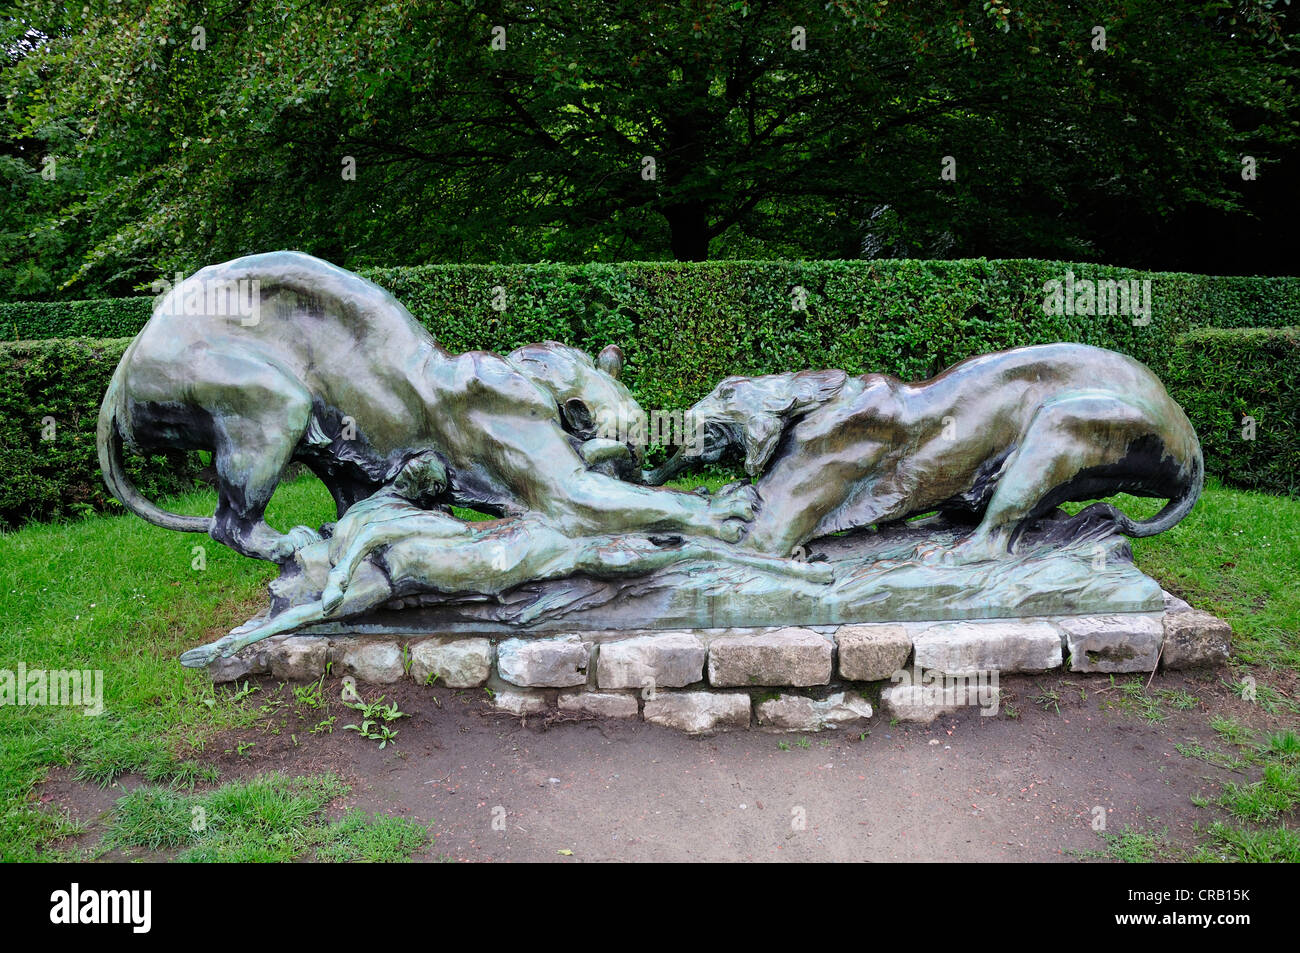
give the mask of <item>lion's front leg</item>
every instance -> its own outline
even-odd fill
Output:
[[[674,490],[631,485],[588,470],[559,483],[556,494],[547,501],[548,514],[555,518],[569,535],[604,535],[616,533],[675,532],[736,542],[744,536],[746,524],[755,517],[759,504],[757,492],[748,486],[712,496],[703,496]]]
[[[867,478],[875,459],[871,455],[856,458],[811,452],[807,448],[778,459],[756,484],[762,507],[746,535],[745,548],[772,555],[787,556],[816,536],[823,521],[839,513],[848,521],[841,529],[867,526],[892,517],[900,506],[895,494],[876,495],[861,492],[862,481]],[[851,514],[844,514],[845,502],[856,492]]]
[[[676,532],[736,542],[744,535],[745,523],[754,518],[759,498],[749,487],[711,497],[628,483],[588,469],[557,423],[549,420],[493,419],[484,421],[489,459],[498,479],[507,486],[520,502],[550,518],[561,532],[570,537],[610,535],[622,533]]]

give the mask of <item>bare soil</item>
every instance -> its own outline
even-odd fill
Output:
[[[1004,712],[988,718],[972,707],[927,726],[893,725],[878,711],[864,737],[843,730],[801,735],[748,731],[696,738],[637,721],[591,721],[560,714],[522,719],[494,711],[485,692],[399,686],[360,686],[368,700],[382,694],[412,716],[397,721],[397,743],[384,749],[344,728],[357,714],[339,703],[337,679],[329,692],[333,734],[311,734],[323,713],[293,708],[293,693],[267,678],[248,704],[284,699],[280,711],[253,727],[213,738],[200,757],[218,764],[223,781],[275,770],[295,775],[332,771],[352,784],[351,794],[331,807],[336,813],[352,807],[417,818],[437,836],[421,860],[494,861],[1069,861],[1092,858],[1104,845],[1093,826],[1102,806],[1108,833],[1130,827],[1165,832],[1175,845],[1194,842],[1194,828],[1220,816],[1218,809],[1193,806],[1192,795],[1216,797],[1224,781],[1250,778],[1177,753],[1179,742],[1227,751],[1207,724],[1213,714],[1229,716],[1257,729],[1276,728],[1284,720],[1234,696],[1221,672],[1158,675],[1150,689],[1184,690],[1196,699],[1189,711],[1161,701],[1162,721],[1152,723],[1123,701],[1118,678],[1054,674],[1003,678]],[[113,801],[140,779],[125,778],[108,790],[76,782],[61,769],[41,788],[42,801],[90,824],[81,846],[97,843]]]

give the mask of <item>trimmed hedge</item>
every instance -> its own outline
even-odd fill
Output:
[[[728,374],[757,374],[815,366],[893,373],[907,380],[921,380],[970,355],[1033,343],[1077,341],[1124,351],[1149,365],[1183,403],[1207,446],[1207,469],[1238,485],[1296,493],[1296,368],[1292,331],[1243,334],[1191,330],[1200,326],[1278,328],[1294,325],[1300,310],[1300,278],[1211,277],[1037,261],[965,261],[628,263],[613,265],[444,265],[366,270],[366,276],[391,290],[452,352],[477,348],[505,352],[529,342],[555,338],[595,353],[607,343],[620,343],[629,358],[625,379],[646,410],[687,408]],[[0,346],[0,429],[0,525],[67,515],[107,505],[93,445],[99,404],[126,340],[34,340]],[[152,298],[0,306],[0,326],[30,335],[104,329],[114,337],[133,334],[147,319]],[[1089,316],[1044,313],[1044,284],[1063,280],[1068,270],[1078,279],[1151,280],[1153,320],[1143,327],[1127,315]],[[191,487],[200,465],[191,454],[170,475],[157,458],[131,470],[139,486],[151,497]],[[1247,408],[1257,409],[1258,439],[1250,448],[1227,442]],[[55,418],[56,439],[41,441],[41,420]],[[804,289],[803,309],[795,309],[796,287]]]
[[[1067,340],[1096,344],[1134,355],[1163,375],[1177,334],[1199,327],[1280,327],[1294,324],[1300,309],[1300,278],[1251,278],[1144,272],[1103,266],[1031,260],[640,263],[569,265],[439,265],[362,270],[362,274],[389,289],[452,351],[482,348],[502,352],[532,341],[556,339],[596,352],[607,343],[620,343],[629,357],[628,382],[648,408],[688,407],[728,373],[754,374],[815,365],[840,367],[851,372],[885,371],[907,379],[922,379],[967,356],[1025,344]],[[150,297],[110,301],[0,305],[0,327],[15,337],[131,336],[148,320]],[[1068,271],[1080,279],[1150,280],[1154,316],[1149,326],[1134,326],[1129,315],[1085,316],[1043,313],[1045,283],[1064,280]],[[805,309],[792,308],[795,287],[806,290]],[[496,288],[503,289],[505,310],[495,310]]]
[[[38,339],[85,337],[99,338],[133,337],[149,319],[153,303],[153,297],[132,297],[58,302],[28,302],[0,303],[0,338],[11,341]]]
[[[1300,496],[1300,327],[1276,329],[1199,329],[1178,337],[1166,382],[1172,395],[1182,404],[1199,432],[1208,470],[1233,485]]]
[[[0,344],[0,517],[0,526],[13,526],[29,521],[74,516],[108,508],[108,493],[100,476],[95,443],[99,408],[110,378],[130,339],[109,340],[65,339]],[[201,466],[198,454],[171,452],[142,459],[128,455],[125,462],[131,478],[150,499],[191,489]]]
[[[1199,326],[1286,326],[1300,313],[1300,278],[1242,278],[1163,273],[1038,261],[899,261],[871,262],[727,262],[566,266],[434,266],[372,270],[366,275],[391,291],[451,350],[479,348],[502,351],[551,336],[594,353],[609,342],[621,344],[628,357],[627,383],[647,409],[689,407],[727,374],[758,374],[814,366],[892,373],[906,380],[922,380],[969,356],[1029,344],[1077,340],[1136,356],[1163,377],[1177,334]],[[1044,284],[1064,280],[1068,271],[1080,279],[1151,280],[1153,318],[1148,325],[1135,325],[1130,315],[1087,316],[1044,313]],[[491,306],[495,287],[505,290],[506,311],[498,313]],[[794,288],[805,289],[804,310],[792,308]]]

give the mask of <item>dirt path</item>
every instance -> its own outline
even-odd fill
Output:
[[[1215,796],[1224,780],[1244,778],[1176,752],[1178,742],[1225,750],[1207,724],[1210,713],[1229,714],[1246,723],[1263,718],[1257,707],[1237,700],[1215,674],[1196,677],[1161,676],[1151,689],[1186,690],[1197,706],[1188,711],[1162,704],[1163,722],[1149,723],[1102,677],[1022,677],[1003,679],[1003,691],[1020,716],[981,717],[974,708],[923,727],[894,725],[877,714],[866,737],[840,732],[780,736],[751,730],[698,739],[644,723],[530,719],[527,723],[491,710],[483,693],[386,686],[382,691],[414,717],[400,720],[397,746],[384,749],[339,727],[330,735],[309,734],[320,712],[295,713],[285,704],[278,735],[261,726],[220,738],[207,748],[227,779],[278,769],[294,775],[333,770],[354,785],[346,803],[335,805],[410,816],[428,824],[438,837],[423,859],[566,861],[671,860],[1072,861],[1104,846],[1092,827],[1098,805],[1105,808],[1108,832],[1128,827],[1167,832],[1174,843],[1192,843],[1194,823],[1206,824],[1214,815],[1191,804],[1192,795]],[[121,792],[84,788],[63,774],[46,783],[43,799],[93,823]],[[268,680],[257,702],[264,705],[276,686]],[[340,726],[354,713],[334,704]]]

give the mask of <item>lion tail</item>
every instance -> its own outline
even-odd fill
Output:
[[[100,410],[97,431],[97,450],[103,479],[110,493],[128,509],[149,522],[164,528],[178,531],[207,533],[214,522],[211,517],[190,517],[166,511],[144,497],[133,484],[126,472],[122,457],[123,439],[121,417],[121,378],[128,355],[124,355],[111,380]]]
[[[1159,513],[1147,520],[1137,522],[1110,504],[1101,504],[1107,509],[1119,532],[1134,539],[1153,536],[1171,529],[1190,513],[1201,493],[1204,485],[1204,465],[1202,452],[1198,444],[1191,466],[1191,474],[1183,493],[1171,500]]]

